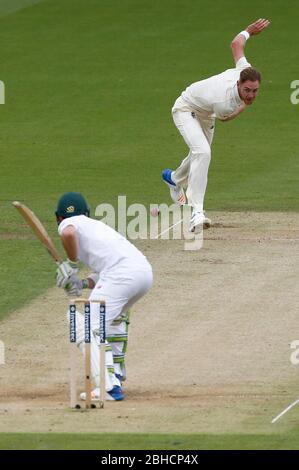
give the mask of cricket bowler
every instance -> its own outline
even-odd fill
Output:
[[[231,43],[232,52],[235,63],[235,68],[227,70],[219,74],[192,84],[186,89],[176,101],[172,109],[173,120],[189,149],[188,155],[176,170],[165,169],[162,173],[162,178],[169,187],[172,199],[179,204],[184,204],[188,201],[192,208],[189,230],[196,233],[204,228],[210,227],[211,223],[210,219],[205,216],[204,209],[204,200],[208,178],[208,171],[211,158],[211,149],[216,119],[225,122],[233,119],[240,115],[248,106],[252,105],[258,94],[261,82],[261,74],[247,60],[244,54],[245,44],[249,38],[262,32],[271,23],[266,19],[259,19],[238,34]],[[188,189],[185,195],[184,189]]]

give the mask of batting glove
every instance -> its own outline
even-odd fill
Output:
[[[80,297],[82,293],[82,289],[85,288],[84,281],[84,280],[79,278],[75,275],[73,275],[68,279],[67,283],[64,288],[65,292],[71,297]]]
[[[68,260],[61,263],[58,267],[56,271],[56,282],[57,286],[61,288],[65,288],[68,283],[71,276],[75,275],[79,272],[78,262],[74,262],[68,259]]]

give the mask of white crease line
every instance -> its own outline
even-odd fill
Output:
[[[169,231],[177,225],[181,223],[183,220],[183,218],[177,222],[176,223],[172,225],[168,228],[159,234],[155,237],[153,238],[157,239],[165,233],[169,232]]]
[[[297,404],[299,403],[299,399],[298,399],[295,401],[284,410],[271,421],[271,424],[273,424],[285,414],[292,408]]]

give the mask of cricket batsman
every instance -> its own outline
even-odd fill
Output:
[[[240,115],[247,107],[253,104],[259,91],[261,80],[261,74],[247,60],[244,54],[245,44],[249,38],[262,32],[271,23],[266,19],[259,19],[238,34],[231,43],[232,52],[235,63],[235,68],[227,70],[219,74],[192,84],[186,89],[176,101],[172,109],[173,120],[189,149],[188,155],[176,170],[165,169],[162,173],[162,177],[170,189],[171,196],[175,203],[185,204],[188,199],[188,204],[192,206],[192,212],[189,230],[196,233],[202,229],[210,227],[211,223],[210,219],[205,216],[204,209],[204,198],[207,185],[209,164],[211,159],[211,147],[215,125],[215,119],[225,122],[233,119]],[[185,197],[184,189],[187,189]]]
[[[88,300],[106,300],[106,326],[108,345],[106,349],[106,400],[122,400],[124,396],[121,385],[126,378],[125,361],[125,353],[128,339],[129,309],[135,302],[148,292],[152,285],[153,277],[151,265],[142,253],[124,237],[102,222],[89,217],[90,211],[86,201],[80,193],[68,192],[59,199],[56,212],[59,234],[68,259],[58,266],[56,274],[58,287],[64,288],[68,295],[77,297],[81,295],[82,289],[87,288],[92,289]],[[92,375],[95,385],[92,395],[92,401],[99,400],[100,396],[99,384],[100,378],[98,355],[99,333],[98,328],[98,306],[91,303],[91,365]],[[77,345],[84,354],[84,315],[79,314],[77,324]],[[85,280],[78,277],[79,265],[81,261],[92,271]],[[87,399],[85,393],[81,393],[81,400]]]

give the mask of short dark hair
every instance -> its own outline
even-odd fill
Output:
[[[248,80],[251,81],[259,81],[260,84],[261,82],[261,73],[254,68],[250,67],[248,67],[241,71],[239,80],[240,84],[242,84],[246,81]]]

